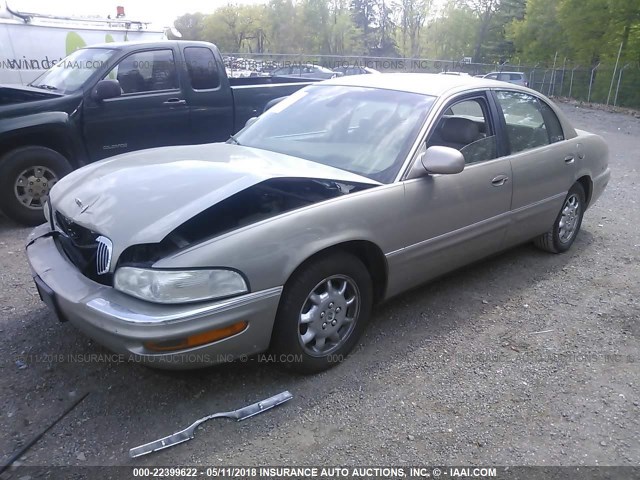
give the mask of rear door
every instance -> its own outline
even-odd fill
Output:
[[[529,239],[548,230],[554,222],[563,201],[575,178],[576,170],[576,143],[566,140],[559,120],[549,105],[543,100],[531,94],[504,89],[496,89],[494,93],[500,113],[500,118],[507,142],[513,173],[512,223],[507,236],[506,244],[515,244]]]
[[[189,120],[189,107],[181,89],[177,66],[176,53],[171,47],[138,51],[125,56],[104,78],[119,80],[123,94],[119,97],[97,102],[89,96],[85,99],[84,114],[84,133],[92,161],[125,152],[161,146],[185,144],[190,142]]]
[[[226,141],[233,132],[234,128],[234,102],[231,89],[221,61],[211,48],[204,46],[186,46],[183,51],[187,75],[185,82],[185,97],[189,105],[189,119],[191,135],[190,143],[197,144],[213,142]]]
[[[508,225],[512,191],[511,168],[509,158],[503,156],[496,134],[495,107],[483,91],[454,100],[444,108],[423,147],[423,151],[432,146],[444,146],[461,150],[465,157],[465,169],[457,174],[445,175],[431,174],[405,181],[407,228],[406,248],[396,253],[388,260],[395,263],[404,278],[393,280],[402,288],[406,288],[499,250],[502,246],[505,233]]]

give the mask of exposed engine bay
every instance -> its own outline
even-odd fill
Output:
[[[225,233],[278,215],[333,198],[374,187],[376,185],[361,183],[345,183],[331,180],[300,178],[273,178],[257,184],[233,195],[201,212],[175,229],[159,243],[130,246],[124,251],[119,260],[119,265],[128,264],[137,264],[150,265],[162,258],[178,250]]]

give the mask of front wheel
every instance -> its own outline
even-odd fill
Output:
[[[552,228],[547,232],[534,240],[534,244],[543,250],[553,253],[562,253],[568,251],[578,234],[580,229],[586,205],[585,194],[584,189],[581,184],[577,183],[571,187],[568,193]]]
[[[304,373],[316,373],[327,369],[342,361],[355,345],[365,327],[371,313],[373,294],[372,280],[366,267],[356,256],[340,252],[312,260],[292,276],[285,286],[278,311],[270,348],[280,356],[282,365],[289,369]]]
[[[16,149],[0,158],[0,209],[9,217],[19,223],[27,225],[36,225],[44,222],[43,206],[48,197],[51,187],[62,177],[71,172],[72,168],[64,156],[53,150],[43,147],[31,146]]]

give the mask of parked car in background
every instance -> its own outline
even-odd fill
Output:
[[[484,78],[495,80],[502,81],[526,87],[529,87],[529,82],[527,77],[525,73],[521,72],[507,72],[503,71],[501,72],[491,72],[485,75],[484,74]]]
[[[241,129],[249,118],[259,115],[270,100],[291,94],[314,80],[307,78],[228,78],[216,45],[204,42],[165,41],[161,42],[130,42],[102,44],[78,50],[39,77],[28,86],[0,86],[0,210],[18,222],[34,225],[43,221],[42,207],[51,186],[74,168],[120,153],[159,146],[203,143],[227,140],[230,135]]]
[[[442,71],[444,72],[439,72],[439,74],[444,75],[449,75],[466,76],[470,76],[470,74],[465,72],[453,71]]]
[[[381,73],[381,72],[372,68],[355,65],[351,66],[340,66],[333,69],[333,71],[341,73],[346,76],[365,74],[377,74]]]
[[[35,229],[28,239],[27,254],[40,296],[60,320],[68,320],[102,345],[159,368],[192,368],[270,350],[290,367],[306,373],[321,371],[341,361],[357,343],[372,313],[372,306],[446,272],[532,239],[543,251],[565,253],[577,237],[585,210],[599,198],[609,181],[608,147],[600,136],[574,129],[560,110],[548,98],[520,86],[466,76],[391,73],[338,78],[309,86],[281,101],[224,144],[169,147],[121,155],[77,170],[53,186],[47,210],[48,222]]]
[[[315,79],[328,79],[342,76],[342,73],[336,72],[322,66],[311,64],[294,64],[296,65],[284,66],[271,71],[271,76],[284,77],[293,77]]]

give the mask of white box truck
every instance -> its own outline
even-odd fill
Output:
[[[152,28],[148,22],[130,20],[125,17],[123,7],[119,7],[115,18],[100,19],[96,18],[74,18],[22,12],[11,8],[4,0],[0,0],[0,84],[28,84],[42,73],[79,48],[95,44],[128,41],[156,41],[166,39],[164,29]]]

